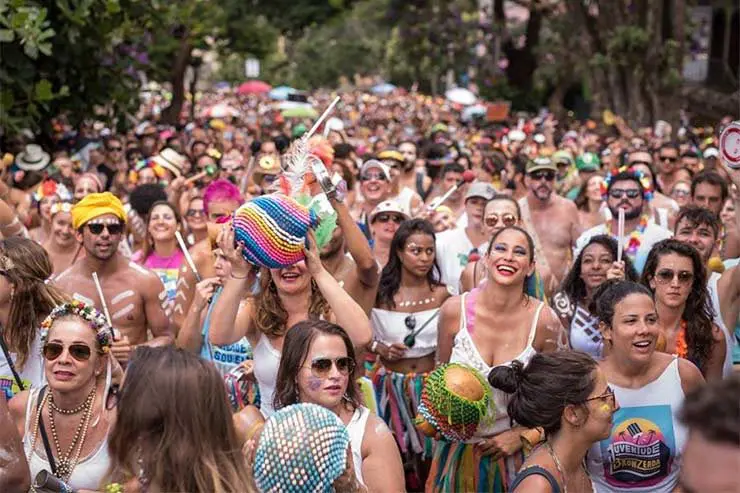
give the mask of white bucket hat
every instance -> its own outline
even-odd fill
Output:
[[[43,150],[40,145],[30,144],[25,146],[24,151],[18,154],[15,161],[16,165],[22,170],[27,171],[40,171],[47,167],[50,162],[50,155]]]

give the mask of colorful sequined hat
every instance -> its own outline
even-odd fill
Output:
[[[315,207],[303,205],[296,200],[281,194],[272,194],[258,197],[244,204],[235,211],[233,223],[236,241],[245,244],[242,253],[247,262],[270,268],[280,268],[292,265],[304,259],[305,238],[309,229],[318,228],[321,221]],[[317,243],[320,248],[328,241],[322,227],[322,233],[317,232]]]
[[[490,389],[485,381],[475,369],[458,363],[450,363],[437,368],[428,377],[422,392],[422,401],[418,407],[416,424],[420,431],[429,436],[434,436],[438,432],[450,441],[464,441],[472,437],[483,419],[492,421],[494,417],[490,415],[488,403],[491,395]]]
[[[264,493],[281,493],[330,492],[334,491],[332,484],[345,470],[350,439],[346,428],[336,414],[326,408],[313,404],[296,404],[279,410],[268,419],[262,431],[256,450],[254,464],[254,475],[257,488]]]

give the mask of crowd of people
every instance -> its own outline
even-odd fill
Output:
[[[94,120],[73,129],[60,114],[44,147],[23,135],[3,139],[0,190],[0,388],[0,490],[28,492],[38,473],[46,470],[78,492],[255,492],[255,453],[264,425],[291,405],[312,403],[334,412],[349,433],[345,472],[328,486],[336,491],[523,492],[739,491],[736,467],[740,454],[740,378],[732,366],[740,361],[740,172],[720,160],[716,137],[728,118],[711,128],[630,128],[627,122],[557,121],[553,115],[512,115],[501,121],[463,117],[464,107],[445,99],[398,90],[384,95],[349,89],[310,140],[334,186],[325,194],[317,176],[307,174],[305,187],[337,225],[326,234],[308,231],[302,261],[274,269],[249,262],[232,220],[244,203],[285,192],[288,155],[307,137],[314,120],[283,117],[278,101],[222,89],[200,96],[193,121],[187,104],[178,126],[158,122],[160,97],[149,97],[141,107],[137,126],[122,134]],[[488,384],[493,398],[473,437],[462,442],[422,433],[415,420],[428,375],[446,362],[466,365]],[[309,96],[315,108],[325,108],[335,95],[321,92]],[[272,473],[287,485],[296,478],[278,470]],[[207,108],[228,106],[221,119]]]

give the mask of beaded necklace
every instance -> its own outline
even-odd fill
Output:
[[[631,257],[634,257],[641,244],[641,238],[649,222],[649,216],[644,214],[640,217],[640,221],[636,229],[631,232],[624,252]],[[613,236],[612,231],[612,227],[613,221],[607,221],[606,226],[608,235]]]

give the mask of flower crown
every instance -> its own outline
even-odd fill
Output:
[[[643,197],[647,202],[651,201],[654,195],[654,189],[651,181],[642,170],[636,169],[633,167],[623,166],[618,168],[612,168],[606,175],[601,184],[601,190],[602,198],[605,202],[608,197],[608,190],[615,176],[621,173],[627,173],[636,177],[643,189]]]
[[[53,216],[60,212],[70,213],[73,205],[71,202],[57,202],[51,206],[50,212],[51,216]]]
[[[37,188],[33,194],[33,199],[35,203],[41,202],[44,198],[48,198],[55,195],[62,201],[72,201],[72,195],[66,186],[51,179],[46,179]]]
[[[56,306],[41,324],[41,335],[42,345],[47,341],[49,331],[54,322],[60,318],[69,315],[74,315],[79,317],[88,322],[90,327],[96,332],[96,339],[101,348],[102,352],[108,353],[113,341],[113,328],[108,324],[104,315],[91,306],[79,301],[73,300],[73,301]]]
[[[133,170],[129,172],[129,183],[136,184],[138,181],[140,171],[146,168],[152,169],[156,177],[161,181],[166,175],[166,170],[160,165],[151,159],[144,159],[137,162]]]

